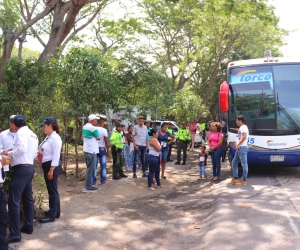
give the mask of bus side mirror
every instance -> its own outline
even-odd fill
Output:
[[[229,83],[228,85],[227,81],[222,81],[224,82],[220,85],[219,102],[220,110],[223,111],[228,111],[229,109]]]

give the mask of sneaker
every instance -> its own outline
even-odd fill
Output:
[[[106,185],[107,183],[105,180],[102,184],[101,182],[101,185]]]
[[[227,184],[231,184],[234,185],[238,183],[238,179],[236,178],[232,178],[230,182]]]
[[[89,191],[93,191],[98,190],[100,189],[97,187],[92,186],[90,189],[86,189]]]
[[[147,174],[143,173],[142,177],[148,177]]]
[[[137,176],[135,172],[133,175],[133,178],[137,178]]]
[[[236,183],[236,185],[246,185],[246,180],[241,179],[241,180]]]
[[[96,182],[92,182],[92,185],[95,186],[96,184]]]

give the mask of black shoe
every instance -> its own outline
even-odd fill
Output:
[[[112,178],[115,180],[118,180],[122,178],[118,176],[117,176]]]
[[[88,191],[92,191],[99,190],[99,188],[97,187],[92,186],[90,189],[85,189]]]
[[[21,236],[13,236],[9,234],[6,239],[7,239],[7,242],[8,244],[13,243],[20,242],[21,240]]]
[[[173,162],[173,160],[171,159],[167,159],[167,162]]]
[[[40,223],[44,223],[53,222],[55,221],[55,218],[46,216],[46,217],[40,219]]]
[[[180,162],[176,161],[178,162],[173,163],[176,165],[180,165]]]
[[[33,229],[29,229],[27,228],[23,225],[20,229],[20,230],[22,233],[31,234],[33,233]]]
[[[186,165],[185,161],[184,163],[183,161],[182,165]]]
[[[45,214],[45,216],[49,216],[49,211],[46,211]],[[55,218],[58,218],[56,219],[60,218],[60,213],[58,213]]]
[[[133,178],[137,178],[137,176],[135,172],[133,175]]]
[[[127,178],[128,176],[124,174],[119,176],[122,178]]]
[[[148,177],[146,173],[143,173],[142,177],[145,177],[143,178]]]

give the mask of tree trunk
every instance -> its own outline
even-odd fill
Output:
[[[45,47],[38,60],[40,62],[45,62],[48,58],[52,58],[56,54],[63,42],[70,32],[74,25],[76,17],[81,9],[84,5],[73,5],[72,2],[65,2],[59,1],[55,6],[53,12],[53,21],[50,34],[49,39]],[[68,9],[67,16],[66,13],[67,8]]]
[[[3,50],[2,57],[0,63],[0,70],[1,68],[0,75],[0,83],[4,83],[5,79],[4,78],[4,74],[2,70],[3,66],[11,57],[12,52],[16,39],[13,31],[8,29],[4,31],[5,36],[4,34]]]

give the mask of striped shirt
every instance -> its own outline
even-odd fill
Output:
[[[95,153],[99,153],[98,142],[99,141],[95,140],[101,136],[97,128],[90,123],[88,123],[84,125],[82,129],[83,145],[83,151],[85,152],[94,154]]]

